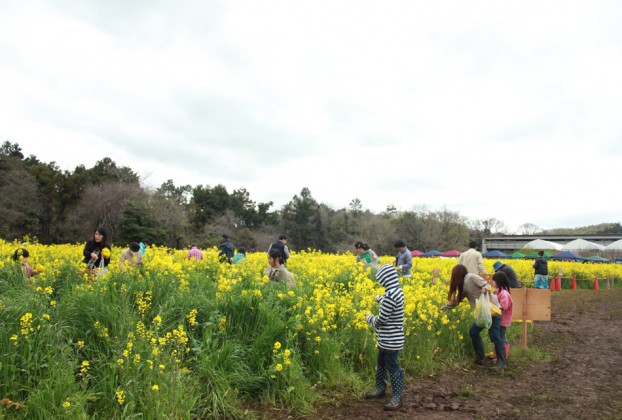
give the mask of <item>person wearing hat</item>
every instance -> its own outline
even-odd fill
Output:
[[[222,234],[222,238],[219,247],[220,252],[219,257],[221,262],[228,262],[230,265],[232,262],[232,258],[234,257],[234,253],[235,247],[230,240],[230,236],[226,234]]]
[[[495,272],[501,272],[505,273],[508,279],[511,288],[521,288],[522,286],[518,278],[516,273],[513,268],[505,264],[500,261],[496,261],[493,266]]]

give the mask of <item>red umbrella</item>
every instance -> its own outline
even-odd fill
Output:
[[[414,250],[410,252],[413,257],[417,257],[423,254],[424,253],[418,250]]]
[[[460,251],[454,250],[449,250],[451,251],[446,251],[440,254],[441,257],[456,257],[460,255],[461,253]]]

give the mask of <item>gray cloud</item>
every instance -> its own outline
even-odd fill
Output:
[[[25,152],[60,165],[91,164],[104,155],[145,175],[154,184],[170,178],[177,184],[224,184],[230,191],[244,185],[256,201],[274,201],[278,208],[307,185],[317,200],[341,208],[357,197],[373,211],[382,211],[391,203],[404,210],[421,203],[435,209],[444,205],[469,217],[495,217],[514,227],[527,221],[549,228],[559,223],[583,224],[622,213],[622,203],[613,202],[604,213],[599,202],[610,193],[605,181],[617,178],[622,145],[618,111],[622,106],[622,28],[617,22],[622,6],[614,2],[593,4],[576,1],[560,3],[529,2],[502,6],[492,0],[470,5],[457,1],[446,4],[410,2],[360,4],[355,1],[334,3],[320,0],[310,7],[294,2],[231,3],[227,2],[101,1],[77,3],[65,0],[33,4],[14,1],[0,2],[0,53],[4,59],[0,71],[0,124],[3,137],[19,143]],[[560,202],[564,213],[534,205],[534,190],[543,203]],[[506,202],[496,199],[499,190],[512,197]]]

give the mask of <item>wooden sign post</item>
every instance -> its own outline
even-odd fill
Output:
[[[550,290],[546,289],[522,288],[513,288],[511,291],[513,302],[513,320],[518,321],[522,321],[522,351],[526,350],[527,346],[527,321],[551,321],[551,305]]]

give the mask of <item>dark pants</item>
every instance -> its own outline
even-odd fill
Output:
[[[471,338],[476,355],[476,360],[483,361],[485,355],[483,342],[480,333],[483,329],[477,326],[474,321],[469,331],[469,334]],[[492,324],[488,331],[489,337],[492,343],[493,343],[497,346],[505,345],[505,341],[501,337],[500,327],[501,317],[497,316],[492,318]]]
[[[378,348],[377,367],[380,368],[385,368],[390,374],[399,372],[400,370],[398,363],[398,357],[399,351],[391,351]]]
[[[506,336],[507,328],[508,327],[500,327],[500,335],[502,339],[502,340],[506,345],[508,342]]]

